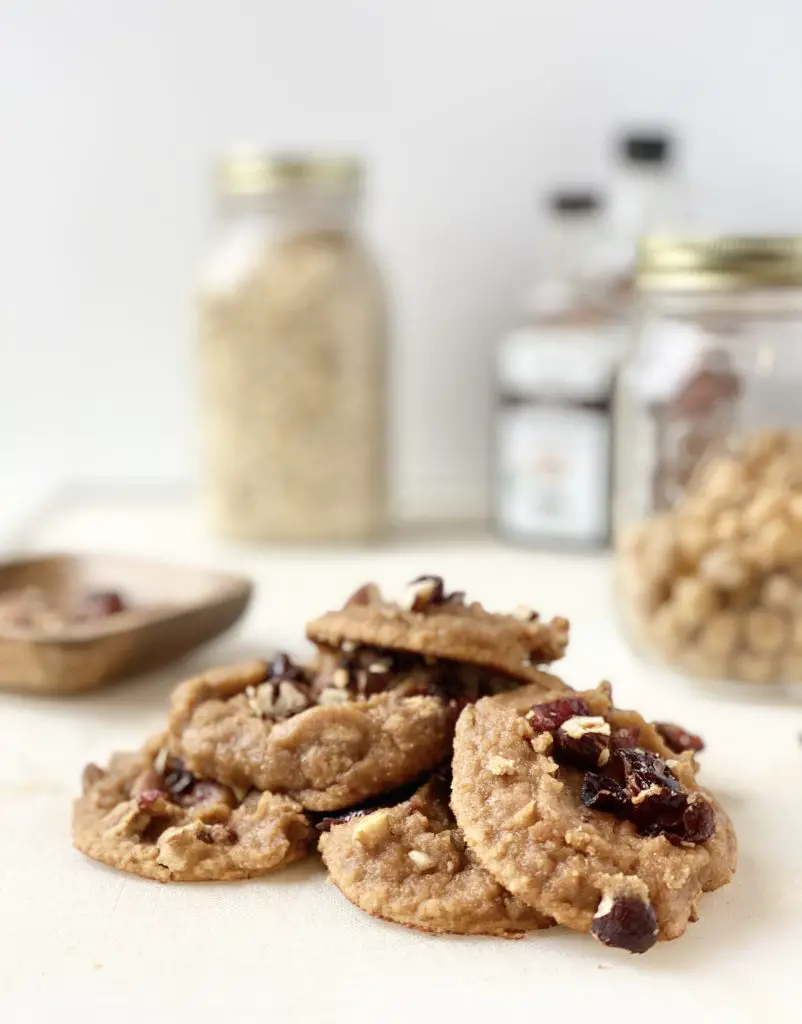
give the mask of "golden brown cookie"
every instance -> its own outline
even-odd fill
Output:
[[[607,684],[594,691],[540,700],[529,712],[510,701],[486,698],[462,711],[456,730],[452,806],[468,843],[484,867],[503,885],[529,905],[569,928],[590,932],[607,944],[643,953],[657,939],[677,938],[696,917],[701,894],[729,882],[736,864],[736,840],[726,813],[696,783],[692,750],[675,756],[652,726],[635,713],[614,709]]]
[[[299,804],[289,798],[255,790],[238,794],[222,784],[193,776],[181,762],[169,758],[159,736],[139,752],[113,755],[107,770],[90,763],[84,771],[83,794],[74,802],[73,841],[77,849],[94,859],[121,870],[160,881],[223,881],[262,875],[305,856],[312,830]]]
[[[317,645],[337,649],[350,646],[362,646],[407,652],[420,656],[482,666],[521,682],[539,682],[537,666],[555,661],[563,656],[567,645],[569,624],[563,617],[541,622],[538,614],[523,607],[514,614],[490,613],[478,602],[466,603],[462,594],[446,594],[441,577],[429,576],[413,581],[398,602],[385,600],[375,584],[367,584],[355,593],[341,610],[327,613],[307,625],[307,636]]]
[[[179,685],[174,694],[168,727],[171,751],[198,775],[211,777],[233,786],[249,786],[290,795],[311,810],[325,811],[348,807],[374,795],[389,791],[435,768],[450,752],[456,714],[453,702],[444,695],[420,691],[424,684],[414,672],[405,687],[403,678],[394,677],[395,687],[369,695],[348,692],[347,687],[325,687],[325,696],[302,678],[302,671],[282,655],[271,663],[257,661],[208,673]],[[331,703],[331,690],[338,690],[342,699]]]
[[[435,776],[422,786],[412,798],[395,805],[352,817],[321,835],[320,848],[325,863],[336,886],[353,904],[371,915],[429,932],[520,937],[525,931],[545,927],[553,923],[507,892],[481,867],[472,851],[466,846],[448,805],[448,780]]]

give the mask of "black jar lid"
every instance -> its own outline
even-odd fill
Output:
[[[547,197],[547,205],[550,211],[558,214],[591,213],[600,211],[604,205],[600,193],[589,189],[571,189],[563,188],[552,191]]]
[[[645,164],[654,166],[668,163],[673,156],[674,138],[669,132],[657,130],[646,130],[623,133],[619,141],[619,152],[628,163]]]

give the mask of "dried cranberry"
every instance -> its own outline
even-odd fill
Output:
[[[613,730],[611,738],[611,747],[618,748],[637,748],[640,735],[640,728],[635,725],[630,727],[623,727]]]
[[[704,749],[705,744],[699,736],[689,733],[680,726],[670,722],[655,722],[654,727],[671,751],[678,754],[688,751],[698,752]]]
[[[382,600],[380,592],[376,584],[368,582],[364,584],[355,590],[349,597],[345,603],[345,607],[358,606],[370,606],[380,604]]]
[[[592,922],[591,934],[607,946],[625,949],[631,952],[642,954],[652,947],[657,940],[658,929],[656,915],[651,904],[631,896],[622,896],[612,899],[603,899]]]
[[[683,832],[680,839],[684,842],[694,844],[702,843],[711,838],[715,831],[716,825],[716,817],[714,809],[710,803],[702,797],[696,796],[689,799],[686,809],[683,815]]]
[[[632,803],[628,816],[642,835],[651,836],[658,835],[681,836],[683,832],[683,816],[687,807],[687,794],[662,790],[647,795],[637,803]]]
[[[122,596],[117,591],[95,591],[87,594],[83,597],[78,610],[78,618],[84,621],[97,621],[125,611],[127,607]]]
[[[390,665],[383,662],[376,662],[366,668],[359,671],[357,677],[357,687],[360,694],[367,697],[384,692],[393,685],[395,679]]]
[[[562,697],[550,702],[534,705],[526,715],[527,720],[535,732],[551,732],[557,729],[572,717],[589,715],[589,709],[587,703],[580,697]]]
[[[587,771],[584,777],[580,797],[583,806],[600,811],[604,811],[615,814],[620,817],[626,817],[631,805],[625,790],[611,778],[603,776],[595,772]]]
[[[702,797],[687,798],[683,793],[682,807],[673,816],[667,811],[648,822],[639,830],[646,835],[665,835],[674,845],[689,844],[694,845],[707,841],[715,833],[716,821],[715,812],[711,804]]]
[[[333,826],[362,817],[382,808],[391,807],[411,799],[421,784],[421,780],[415,780],[395,790],[368,799],[356,806],[318,815],[313,812],[310,816],[313,820],[315,829],[320,832],[328,832]]]
[[[453,777],[452,772],[452,762],[449,760],[442,763],[432,773],[430,781],[439,785],[445,786],[450,797],[450,795]]]
[[[375,808],[358,808],[341,812],[337,812],[320,818],[315,824],[316,830],[320,832],[328,832],[335,825],[341,824],[364,816],[372,812]]]
[[[639,795],[656,787],[663,791],[677,793],[683,792],[681,786],[666,763],[658,756],[650,752],[636,748],[619,748],[612,751],[606,770],[613,778],[625,787],[631,799],[637,801]]]
[[[433,575],[422,575],[410,581],[409,587],[413,588],[420,584],[427,584],[427,590],[426,599],[422,602],[422,606],[432,604],[442,604],[446,599],[444,585],[444,581],[442,577]],[[413,610],[421,610],[413,606]]]
[[[554,734],[553,758],[561,763],[581,768],[594,769],[605,763],[609,756],[608,748],[610,743],[609,728],[603,720],[590,717],[574,716],[558,728]]]
[[[195,776],[187,770],[182,760],[171,756],[168,760],[164,776],[164,784],[169,794],[174,797],[178,797],[188,791],[196,782]]]
[[[270,664],[269,669],[269,678],[279,680],[306,682],[306,678],[304,670],[299,666],[295,664],[290,656],[284,652],[280,652],[275,655]]]
[[[640,833],[647,836],[664,835],[672,842],[696,844],[708,840],[715,830],[715,813],[711,805],[703,798],[695,796],[689,797],[664,761],[656,755],[647,751],[627,748],[611,751],[603,778],[591,772],[586,773],[581,796],[584,805],[600,810],[609,810],[633,822]],[[624,797],[624,805],[620,804],[621,793]],[[618,785],[618,790],[612,788],[611,783]]]
[[[655,829],[662,831],[672,831],[680,827],[681,819],[686,803],[686,797],[680,784],[662,759],[648,751],[631,748],[622,748],[611,752],[609,763],[606,767],[609,774],[624,787],[631,803],[630,818],[643,834],[652,834]]]
[[[461,709],[470,702],[460,695],[458,690],[443,673],[431,673],[421,687],[421,694],[437,698],[445,704],[459,703]]]

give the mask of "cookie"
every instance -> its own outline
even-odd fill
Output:
[[[539,682],[537,666],[555,661],[564,655],[568,640],[569,622],[561,617],[544,622],[528,608],[521,608],[514,614],[489,613],[479,602],[466,603],[461,593],[447,594],[441,577],[429,576],[414,580],[398,602],[384,600],[376,584],[366,584],[355,593],[341,610],[327,613],[308,624],[307,635],[316,645],[331,649],[366,646],[480,666],[519,682]]]
[[[426,675],[416,671],[407,677],[392,676],[393,688],[361,695],[345,686],[317,685],[283,654],[271,662],[257,661],[211,672],[181,684],[174,693],[168,726],[170,748],[195,774],[215,778],[230,786],[250,786],[292,796],[308,809],[319,811],[336,810],[393,789],[432,770],[450,753],[456,712],[452,702],[442,693],[428,693]]]
[[[448,805],[448,780],[434,775],[407,801],[352,817],[342,823],[333,825],[320,839],[320,850],[333,882],[352,903],[369,914],[427,932],[518,937],[529,930],[545,927],[553,923],[504,890],[480,865],[472,851],[467,848]]]
[[[519,690],[523,686],[534,686],[542,692],[567,687],[559,678],[541,670],[531,669],[528,684],[496,670],[479,665],[401,651],[354,645],[347,642],[344,648],[319,647],[312,689],[313,699],[322,704],[338,703],[365,698],[391,689],[399,693],[438,696],[452,705],[457,713],[467,703],[474,702],[483,696]]]
[[[118,869],[160,881],[232,880],[262,875],[305,856],[312,830],[299,804],[289,798],[255,790],[237,794],[228,787],[190,774],[182,763],[168,757],[158,737],[141,752],[114,754],[107,770],[90,763],[84,771],[83,794],[74,802],[73,841],[76,848],[90,857]]]
[[[692,749],[676,756],[653,727],[635,713],[614,709],[609,686],[604,684],[596,690],[568,696],[559,692],[527,711],[509,701],[486,698],[464,709],[457,724],[453,765],[452,807],[468,844],[484,867],[505,887],[529,905],[567,927],[591,933],[607,944],[642,953],[658,939],[677,938],[695,918],[701,894],[728,883],[736,867],[736,840],[726,813],[696,783]]]

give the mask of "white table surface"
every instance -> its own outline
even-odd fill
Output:
[[[178,668],[80,697],[59,700],[0,695],[0,1023],[56,1020],[108,1010],[114,1022],[193,1021],[340,1022],[519,1021],[675,1024],[679,1021],[802,1021],[802,709],[797,702],[753,698],[739,690],[707,691],[639,661],[623,643],[613,616],[609,559],[531,554],[465,535],[409,537],[372,550],[243,550],[208,540],[191,512],[178,505],[75,502],[21,526],[14,543],[36,550],[118,550],[245,571],[257,580],[258,594],[240,630]],[[421,572],[441,573],[449,584],[500,608],[522,602],[572,619],[572,646],[561,670],[569,682],[583,688],[610,677],[620,704],[636,706],[648,716],[678,720],[706,737],[703,778],[720,796],[733,817],[741,842],[740,866],[734,884],[704,899],[701,920],[679,941],[661,944],[643,958],[607,950],[588,938],[557,929],[520,941],[429,937],[371,919],[351,907],[335,890],[314,858],[268,879],[226,884],[164,885],[132,878],[90,862],[70,847],[70,806],[84,762],[138,743],[162,722],[170,686],[190,670],[278,646],[301,650],[303,620],[338,603],[356,584],[373,577],[391,590]]]

